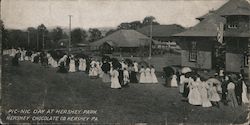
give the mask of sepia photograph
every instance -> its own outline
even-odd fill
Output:
[[[250,125],[250,108],[249,104],[250,94],[250,0],[0,0],[1,54],[0,59],[0,124],[7,125],[48,125],[52,124],[79,125]]]

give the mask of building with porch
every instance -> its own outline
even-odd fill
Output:
[[[96,50],[104,54],[115,54],[131,56],[148,56],[149,49],[150,43],[150,38],[134,30],[119,30],[99,40],[92,43],[90,43],[90,49],[92,50]],[[152,45],[159,42],[153,40],[152,43]]]
[[[196,19],[201,21],[196,25],[185,31],[181,33],[173,35],[179,38],[178,44],[182,49],[181,65],[195,68],[204,69],[217,69],[220,67],[224,68],[228,72],[239,72],[242,68],[245,72],[249,72],[248,64],[249,56],[250,30],[250,4],[248,0],[230,0],[218,9],[208,12],[210,13]]]

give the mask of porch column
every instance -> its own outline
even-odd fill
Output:
[[[248,80],[250,80],[250,55],[248,55]]]

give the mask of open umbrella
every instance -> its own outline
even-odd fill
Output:
[[[222,92],[221,83],[222,85],[221,81],[217,80],[219,79],[213,78],[211,78],[206,81],[209,85],[216,85],[217,86],[217,90],[220,94]]]
[[[165,78],[166,76],[167,78],[172,76],[175,72],[175,70],[170,66],[166,66],[168,67],[164,67],[163,70],[165,74]]]
[[[182,68],[181,72],[184,73],[184,74],[192,71],[191,68],[187,67],[183,67],[185,68]]]
[[[208,83],[212,83],[218,85],[222,84],[221,83],[218,79],[214,78],[211,78],[206,81]]]

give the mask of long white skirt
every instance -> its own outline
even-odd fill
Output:
[[[80,63],[78,68],[79,68],[80,71],[86,71],[86,64],[84,63]]]
[[[121,85],[120,85],[118,77],[111,77],[111,88],[121,88]]]
[[[50,65],[54,68],[58,67],[58,64],[56,60],[52,59],[52,64]]]
[[[75,64],[70,63],[69,68],[69,72],[76,72]]]
[[[247,88],[245,84],[246,83],[243,83],[242,88],[243,88],[242,97],[242,102],[245,103],[249,103],[249,101],[247,97]]]
[[[151,73],[152,81],[152,83],[158,83],[158,80],[155,74],[156,73]]]
[[[176,78],[172,78],[171,81],[171,87],[178,87],[177,81]]]
[[[195,105],[201,105],[202,103],[201,96],[197,88],[192,88],[194,89],[190,89],[190,91],[188,97],[189,100],[188,100],[190,104]]]
[[[206,88],[202,88],[200,91],[202,103],[202,107],[211,107],[212,105],[208,98],[208,94]]]
[[[145,82],[143,83],[152,83],[152,77],[150,73],[145,73]]]
[[[141,72],[140,77],[139,83],[146,83],[146,77],[144,73],[142,73]]]

